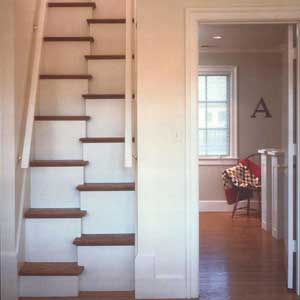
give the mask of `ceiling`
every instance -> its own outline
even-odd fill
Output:
[[[219,51],[223,50],[254,51],[267,51],[280,50],[287,42],[287,31],[288,25],[284,24],[251,24],[209,25],[201,24],[199,30],[200,51]],[[217,40],[212,37],[221,35],[222,39]]]

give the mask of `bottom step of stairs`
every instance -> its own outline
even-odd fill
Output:
[[[41,262],[25,262],[21,267],[19,273],[19,295],[22,297],[39,297],[35,299],[39,299],[45,297],[75,297],[78,295],[79,279],[79,275],[84,271],[84,267],[78,265],[77,262],[61,262],[57,263]]]
[[[135,295],[134,291],[124,291],[114,292],[106,291],[104,292],[80,292],[79,296],[77,297],[20,297],[19,300],[58,300],[62,299],[69,300],[133,300],[135,299]]]

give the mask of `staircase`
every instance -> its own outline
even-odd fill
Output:
[[[52,1],[47,3],[47,15],[43,45],[31,148],[30,169],[31,199],[30,209],[25,212],[25,244],[26,260],[21,266],[19,272],[19,299],[134,299],[135,224],[136,212],[135,185],[135,167],[124,168],[125,135],[125,71],[126,27],[125,0],[96,0],[92,2],[66,2]]]

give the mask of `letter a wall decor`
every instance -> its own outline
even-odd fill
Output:
[[[253,114],[252,113],[251,118],[256,118],[256,115],[259,113],[261,113],[265,115],[265,118],[272,118],[272,116],[263,98],[261,98],[256,107]]]

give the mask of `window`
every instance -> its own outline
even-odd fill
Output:
[[[199,131],[199,159],[237,159],[237,113],[236,103],[237,71],[236,67],[227,66],[223,67],[217,66],[201,66],[198,79],[199,85],[199,123],[198,127]]]

